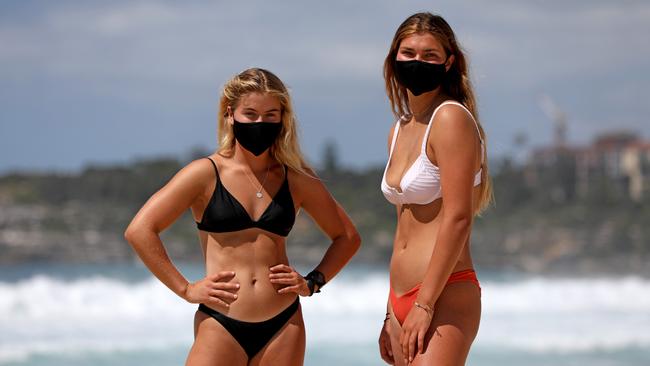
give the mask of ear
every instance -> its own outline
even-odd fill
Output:
[[[234,114],[232,109],[231,106],[227,106],[227,109],[224,116],[228,124],[233,125],[234,123]]]
[[[455,57],[454,55],[450,55],[448,58],[447,62],[446,63],[446,67],[445,65],[446,70],[444,71],[449,71],[449,70],[454,62],[455,61]]]

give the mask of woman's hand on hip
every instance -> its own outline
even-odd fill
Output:
[[[310,291],[307,285],[307,281],[297,272],[291,267],[285,264],[280,264],[270,268],[271,273],[269,275],[269,279],[272,284],[284,286],[278,290],[279,295],[293,292],[301,296],[310,296]]]
[[[416,355],[416,354],[424,352],[424,347],[425,337],[432,321],[433,313],[426,310],[421,307],[413,306],[409,312],[402,326],[399,342],[401,346],[403,355],[406,363],[412,362]]]
[[[223,271],[216,274],[208,276],[201,280],[187,285],[184,298],[191,303],[202,303],[211,307],[229,307],[229,304],[236,300],[238,291],[240,287],[239,283],[228,282],[236,275],[234,271]]]

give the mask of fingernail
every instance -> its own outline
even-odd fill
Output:
[[[235,293],[234,298],[236,299],[238,297]]]

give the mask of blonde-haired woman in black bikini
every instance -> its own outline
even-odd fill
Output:
[[[195,317],[195,339],[185,365],[303,365],[305,345],[305,331],[298,297],[311,295],[335,276],[354,254],[360,245],[360,239],[351,221],[303,159],[297,141],[296,123],[288,91],[278,77],[266,70],[256,68],[243,71],[225,85],[220,103],[219,124],[220,149],[209,157],[193,161],[181,170],[141,208],[124,235],[152,273],[173,291],[188,302],[200,305]],[[169,226],[189,207],[196,221],[206,267],[206,277],[194,283],[188,282],[172,263],[164,249],[159,233]],[[285,243],[297,213],[302,207],[333,241],[317,268],[304,277],[289,266]]]

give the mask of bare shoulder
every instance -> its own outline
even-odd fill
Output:
[[[305,169],[305,173],[292,169],[288,168],[288,178],[290,185],[292,194],[301,201],[309,195],[325,190],[325,186],[314,170],[310,168]]]
[[[462,125],[467,124],[470,126],[474,126],[474,118],[468,109],[455,103],[448,103],[441,106],[436,114],[434,120],[436,125],[439,124],[443,124],[448,125],[444,127],[452,127],[449,125],[455,124]]]
[[[214,170],[207,159],[198,159],[189,163],[177,172],[162,188],[152,195],[139,212],[133,222],[143,222],[151,226],[158,232],[162,231],[181,215],[186,209],[191,207],[201,195],[205,192],[208,187],[209,182],[214,182]]]
[[[215,174],[215,170],[211,162],[208,158],[200,158],[192,161],[178,171],[172,180],[184,184],[197,187],[198,186],[203,186],[208,183],[214,181]]]
[[[476,135],[476,128],[474,119],[468,110],[454,103],[449,103],[440,107],[436,114],[431,128],[436,131],[433,135],[436,136],[448,135],[446,136],[465,135]]]
[[[310,168],[305,169],[305,173],[289,168],[288,168],[287,172],[287,176],[293,188],[295,187],[298,190],[308,190],[316,185],[322,184],[321,180],[314,171]]]
[[[188,174],[193,176],[197,178],[206,177],[213,177],[214,175],[215,169],[213,165],[209,158],[205,157],[206,158],[200,158],[192,161],[185,166],[182,170],[186,171]]]

